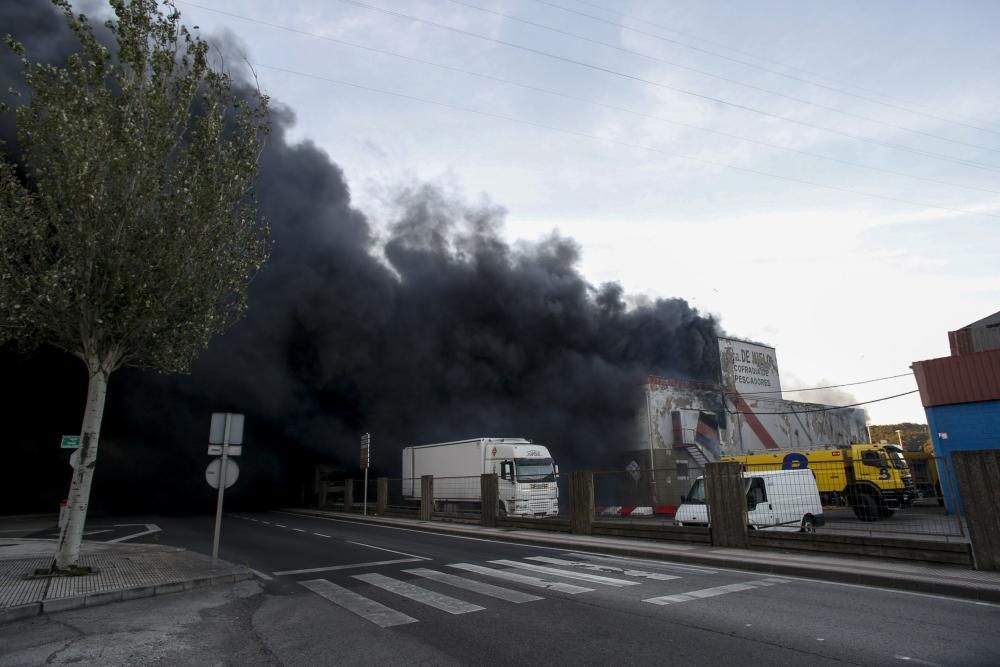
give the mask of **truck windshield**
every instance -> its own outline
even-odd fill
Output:
[[[531,459],[515,459],[516,479],[519,482],[555,482],[555,476],[552,458],[533,458]]]
[[[887,448],[888,455],[893,467],[900,470],[907,470],[908,466],[901,450],[897,448]]]
[[[705,504],[705,494],[704,479],[700,478],[695,481],[684,501],[685,503],[700,504]]]

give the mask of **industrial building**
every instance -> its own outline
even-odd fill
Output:
[[[638,412],[633,446],[629,448],[622,465],[632,473],[633,489],[626,496],[633,505],[668,508],[677,505],[696,477],[702,474],[704,465],[725,456],[770,450],[813,449],[868,441],[864,410],[783,400],[775,348],[753,342],[719,337],[720,375],[718,382],[707,383],[675,378],[649,376],[644,379],[643,403]]]
[[[944,463],[944,473],[940,475],[947,511],[962,512],[961,500],[954,486],[954,470],[952,464],[952,454],[957,451],[992,449],[1000,448],[1000,311],[948,334],[952,356],[914,362],[912,368],[917,381],[926,415],[935,453]]]

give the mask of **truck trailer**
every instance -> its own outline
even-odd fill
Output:
[[[446,506],[479,505],[481,501],[480,475],[492,473],[498,475],[499,515],[539,517],[558,515],[558,468],[546,447],[522,438],[484,438],[471,439],[407,447],[402,451],[403,497],[409,500],[419,500],[421,496],[421,476],[431,475],[435,478],[433,499],[436,510]]]
[[[859,520],[872,521],[891,517],[897,509],[909,506],[916,496],[915,486],[906,461],[900,448],[892,445],[855,444],[826,449],[775,452],[722,457],[721,461],[733,461],[742,463],[747,471],[809,468],[815,474],[820,494],[825,505],[849,505]]]

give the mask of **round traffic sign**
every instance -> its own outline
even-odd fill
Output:
[[[207,483],[213,488],[217,489],[219,486],[219,476],[221,465],[221,458],[215,458],[208,465],[205,475]],[[239,467],[234,459],[228,457],[225,478],[225,488],[229,488],[234,485],[238,478],[239,474]]]

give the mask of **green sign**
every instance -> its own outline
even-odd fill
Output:
[[[67,436],[63,435],[61,441],[61,448],[66,449],[75,449],[80,447],[80,436]]]

